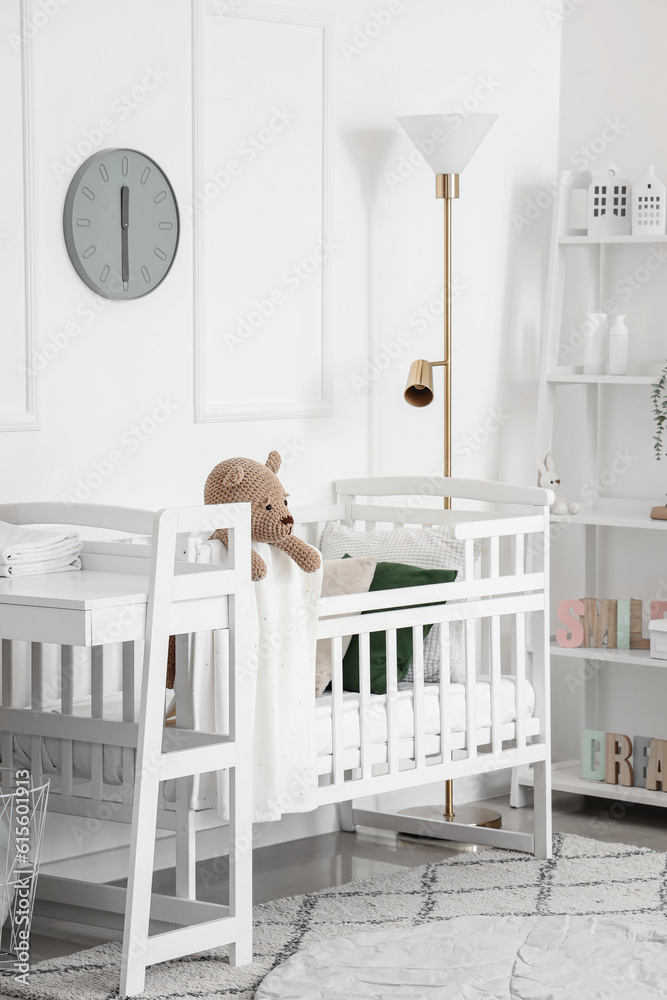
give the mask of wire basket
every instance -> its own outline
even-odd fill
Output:
[[[42,776],[36,780],[28,769],[0,768],[0,970],[6,971],[10,968],[18,975],[29,972],[29,940],[46,815],[47,801],[50,781]]]

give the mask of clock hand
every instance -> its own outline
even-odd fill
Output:
[[[129,283],[129,248],[128,244],[129,214],[129,188],[126,184],[121,187],[121,226],[122,272],[122,281],[125,286]]]

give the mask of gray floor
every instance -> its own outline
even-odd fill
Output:
[[[356,834],[336,833],[259,849],[254,853],[254,898],[256,903],[392,872],[404,867],[417,866],[452,856],[456,852],[446,847],[397,842],[393,835],[361,831]],[[667,815],[664,810],[558,793],[554,793],[554,830],[609,842],[621,842],[663,851],[667,850]],[[31,942],[31,962],[36,963],[51,957],[69,954],[107,940],[120,939],[121,932],[35,917]],[[226,877],[217,875],[210,861],[198,864],[198,896],[203,899],[225,902],[227,889]],[[511,810],[507,798],[496,798],[486,803],[502,813],[504,828],[532,831],[532,809]],[[156,873],[154,884],[156,891],[173,892],[174,870]]]

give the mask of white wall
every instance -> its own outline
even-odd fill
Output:
[[[562,54],[559,161],[560,169],[602,169],[613,160],[633,183],[652,162],[660,179],[667,182],[667,135],[664,128],[664,39],[667,28],[667,7],[658,0],[638,0],[630,5],[618,0],[587,0],[566,5],[570,12],[562,21]],[[553,601],[577,595],[618,598],[665,598],[665,541],[652,531],[600,532],[599,543],[603,554],[597,595],[582,595],[583,529],[574,529],[553,546]],[[652,505],[662,503],[667,485],[667,464],[655,462],[649,387],[603,388],[599,472],[609,468],[617,451],[630,456],[629,470],[610,487],[606,495],[645,499],[647,515]],[[663,317],[667,304],[664,266],[651,273],[643,267],[650,247],[608,248],[605,296],[616,300],[618,313],[626,313],[630,336],[630,363],[664,365],[667,349]],[[666,733],[662,707],[667,697],[667,676],[661,668],[604,667],[597,680],[598,728],[660,737]],[[564,760],[580,754],[582,674],[579,662],[554,659],[554,756]],[[558,405],[557,458],[570,493],[574,495],[588,475],[579,462],[584,415],[578,390],[567,388]]]
[[[164,167],[183,206],[192,196],[191,14],[189,0],[69,0],[44,20],[42,0],[25,0],[28,23],[42,22],[30,44],[30,104],[33,150],[29,189],[34,203],[34,338],[39,352],[72,322],[79,331],[35,377],[40,430],[0,433],[1,502],[68,495],[114,451],[121,450],[122,464],[92,492],[91,500],[157,507],[198,502],[209,469],[234,453],[263,459],[273,447],[287,453],[283,477],[296,505],[327,498],[336,476],[433,471],[442,467],[442,394],[428,412],[412,409],[401,400],[407,371],[413,357],[441,357],[442,211],[429,167],[409,163],[412,147],[393,119],[398,115],[461,108],[497,112],[501,116],[461,179],[461,199],[455,206],[455,278],[461,290],[454,305],[455,473],[533,482],[533,419],[548,219],[521,224],[527,202],[554,174],[556,165],[560,31],[548,18],[552,0],[362,0],[290,4],[307,12],[331,12],[330,235],[339,247],[331,260],[329,343],[333,369],[333,404],[331,416],[196,424],[193,420],[193,276],[192,221],[185,219],[176,264],[160,288],[144,299],[117,304],[96,298],[79,280],[68,261],[61,232],[62,203],[73,169],[56,169],[68,152],[106,117],[112,128],[101,145],[125,145],[146,151]],[[132,428],[151,413],[164,400],[174,412],[137,448]],[[123,95],[144,81],[153,89],[126,114]],[[241,14],[251,0],[230,0],[219,7]],[[300,363],[290,341],[284,344],[284,366]],[[232,234],[242,252],[249,253],[243,226]],[[3,60],[18,58],[11,45],[0,40]],[[241,348],[228,361],[244,373]],[[228,95],[236,109],[243,108],[242,91]],[[258,295],[266,289],[265,274],[256,273]],[[415,312],[427,311],[421,330]]]

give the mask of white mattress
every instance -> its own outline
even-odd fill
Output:
[[[332,695],[323,695],[316,701],[317,757],[326,757],[332,753]],[[359,695],[348,691],[344,695],[343,734],[345,750],[360,749]],[[412,684],[401,683],[398,694],[398,720],[399,740],[410,740],[414,734],[414,722]],[[440,734],[440,685],[429,684],[424,687],[425,736],[434,736]],[[374,694],[371,698],[371,746],[381,745],[387,742],[386,696]],[[453,682],[450,686],[450,715],[452,732],[463,732],[466,727],[466,693],[464,684]],[[105,746],[103,754],[103,781],[116,785],[122,783],[122,752],[119,747]],[[515,686],[512,678],[502,677],[500,689],[500,724],[507,724],[516,721]],[[47,738],[42,741],[42,766],[46,774],[59,774],[61,765],[61,745],[59,739]],[[91,777],[91,744],[73,741],[73,768],[75,777],[86,780]],[[478,728],[485,728],[491,725],[490,683],[481,679],[477,684],[477,712]],[[20,766],[30,764],[31,736],[15,734],[15,763]],[[104,718],[117,721],[122,719],[122,694],[114,693],[104,697]],[[74,715],[90,717],[90,698],[74,702]],[[534,710],[534,691],[526,681],[526,716],[531,717]],[[59,711],[60,703],[56,701],[44,705],[44,711]]]
[[[317,757],[323,757],[332,754],[332,694],[327,694],[317,699]],[[347,691],[344,695],[344,720],[343,733],[345,750],[355,750],[360,748],[359,695]],[[414,737],[413,691],[412,684],[400,683],[398,694],[398,740],[408,740]],[[435,736],[440,734],[440,684],[426,684],[424,688],[424,704],[425,736]],[[387,743],[387,726],[386,695],[371,695],[371,746],[382,745]],[[466,730],[466,689],[463,683],[451,683],[449,687],[451,732],[461,732]],[[514,678],[502,677],[500,688],[500,724],[514,723],[516,715]],[[478,729],[491,726],[490,683],[480,679],[477,683],[477,715]],[[528,718],[533,715],[535,701],[533,688],[526,681],[526,714]]]

